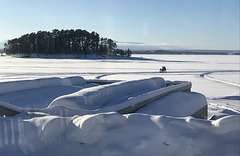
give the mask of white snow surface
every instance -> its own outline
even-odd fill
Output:
[[[149,93],[146,91],[150,91],[158,89],[166,86],[165,80],[163,78],[157,77],[159,78],[154,78],[141,80],[131,81],[127,81],[119,82],[112,84],[102,86],[98,86],[80,90],[80,91],[67,95],[62,96],[56,99],[51,103],[49,107],[55,106],[55,105],[59,106],[63,106],[71,108],[80,109],[87,109],[91,110],[94,109],[98,109],[102,107],[112,105],[116,105],[116,103],[119,103],[128,100],[128,99],[134,97],[132,96],[142,95],[142,93]]]
[[[59,78],[55,78],[41,79],[30,80],[22,81],[18,81],[1,83],[0,94],[5,94],[11,92],[24,91],[26,90],[37,89],[45,87],[58,86],[68,86],[81,85],[86,83],[84,79],[81,77],[71,77],[63,79]]]
[[[0,57],[0,102],[7,106],[9,102],[14,110],[28,107],[35,108],[13,117],[0,117],[0,152],[2,156],[23,155],[44,155],[48,156],[57,155],[121,156],[126,155],[137,156],[141,155],[146,156],[151,155],[155,156],[164,155],[197,156],[214,155],[223,156],[227,155],[236,156],[240,155],[240,120],[239,85],[239,80],[235,78],[239,73],[239,56],[205,55],[133,55],[135,58],[127,59],[49,59]],[[81,76],[85,79],[114,80],[137,80],[152,83],[152,77],[162,77],[167,80],[191,81],[193,85],[192,92],[186,93],[180,92],[172,93],[156,101],[141,109],[137,113],[122,115],[115,112],[99,113],[91,110],[68,108],[62,106],[46,107],[56,98],[63,95],[83,94],[83,90],[91,90],[92,87],[101,91],[102,87],[91,84],[87,84],[81,79],[74,76]],[[207,103],[208,101],[209,116],[214,115],[212,120],[197,119],[189,116],[190,112]],[[163,65],[167,67],[167,73],[158,73],[159,69]],[[39,80],[37,84],[33,81],[26,81],[38,78],[48,78],[43,81]],[[134,93],[138,88],[134,88],[127,93]],[[21,81],[20,85],[16,86],[16,81]],[[140,87],[138,83],[132,87]],[[121,96],[126,95],[118,91]],[[74,78],[64,79],[69,76]],[[103,96],[105,100],[109,99]]]
[[[183,156],[188,155],[238,155],[239,151],[239,135],[240,127],[235,125],[239,122],[239,116],[228,116],[214,121],[202,120],[190,117],[185,117],[179,118],[160,115],[134,114],[122,115],[112,112],[113,113],[96,114],[80,116],[76,115],[72,117],[66,117],[54,116],[46,114],[26,114],[13,118],[1,118],[0,145],[1,155],[9,156],[16,155],[76,155],[92,155],[96,156],[105,155],[177,155]]]
[[[178,117],[188,116],[191,114],[193,114],[198,110],[207,105],[207,101],[205,97],[201,94],[193,92],[176,92],[174,93],[170,93],[170,94],[151,103],[137,111],[139,113],[149,114],[154,115],[164,115]]]
[[[76,76],[72,77],[62,78],[49,78],[30,80],[11,81],[9,82],[0,82],[0,101],[6,102],[15,105],[22,107],[39,108],[44,108],[48,106],[54,99],[62,95],[73,93],[85,88],[96,86],[95,84],[87,84],[85,80],[82,77]]]

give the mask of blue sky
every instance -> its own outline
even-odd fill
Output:
[[[131,42],[142,43],[141,45],[147,46],[168,48],[207,49],[222,49],[239,50],[239,0],[0,0],[1,7],[0,10],[0,41],[19,37],[24,34],[41,30],[51,31],[53,29],[84,29],[90,32],[95,31],[99,33],[101,37],[107,37],[117,41],[125,42],[124,45],[132,46],[136,43],[128,43]]]

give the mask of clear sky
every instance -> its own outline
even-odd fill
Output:
[[[147,45],[167,47],[195,49],[220,49],[239,50],[239,6],[240,0],[0,0],[0,41],[17,37],[27,33],[36,32],[40,30],[50,31],[53,29],[84,29],[90,32],[95,31],[99,33],[101,37],[106,37],[117,41],[126,42],[125,44],[143,43]]]

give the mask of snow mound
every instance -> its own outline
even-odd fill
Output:
[[[4,82],[0,83],[0,101],[7,103],[9,103],[16,106],[27,108],[45,108],[56,98],[60,96],[73,93],[78,91],[84,88],[90,87],[97,86],[97,84],[90,83],[86,83],[84,79],[81,77],[75,76],[77,77],[57,78],[49,78],[30,80],[21,81],[9,82]]]
[[[220,127],[214,131],[218,134],[224,134],[231,133],[231,131],[239,131],[240,127],[239,125],[240,121],[240,117],[239,115],[237,116],[230,116],[232,117],[226,116],[215,121],[213,121],[213,123],[216,127]],[[237,134],[239,134],[238,137],[240,136],[240,133]]]
[[[1,82],[0,85],[0,94],[3,94],[13,92],[29,90],[34,89],[38,89],[43,87],[60,86],[66,86],[81,85],[86,83],[84,79],[81,77],[77,77],[70,77],[62,79],[63,78],[49,78],[30,80],[19,81],[7,82]]]
[[[207,101],[205,96],[199,93],[193,92],[177,92],[173,93],[170,93],[170,94],[155,101],[149,104],[137,111],[139,113],[149,114],[156,115],[165,115],[177,117],[181,117],[188,116],[193,114],[198,110],[207,105]]]
[[[87,109],[92,110],[100,108],[109,104],[113,100],[120,99],[126,96],[125,100],[131,97],[130,95],[135,95],[141,94],[148,91],[161,88],[166,86],[165,80],[163,78],[157,77],[156,78],[144,79],[143,80],[127,81],[119,82],[112,84],[101,86],[94,87],[83,89],[75,93],[67,95],[65,95],[55,99],[49,106],[49,107],[56,106],[62,106],[70,108],[81,109]]]
[[[176,155],[177,152],[179,156],[192,155],[225,155],[234,156],[239,154],[240,125],[239,127],[240,116],[229,116],[213,121],[198,119],[191,117],[186,117],[182,118],[159,115],[133,114],[123,115],[113,112],[90,115],[67,117],[55,116],[42,113],[23,114],[13,118],[6,118],[0,117],[0,153],[5,156],[18,155],[18,156],[27,155],[44,155],[48,156],[53,155],[76,155],[80,153],[83,155],[130,155],[134,156],[143,155],[151,155],[155,156],[160,155]]]
[[[67,136],[69,140],[75,141],[83,143],[94,143],[98,141],[105,135],[106,129],[110,128],[111,127],[115,127],[121,125],[123,125],[125,123],[126,119],[125,117],[117,113],[109,113],[105,114],[99,114],[80,116],[75,116],[72,118],[72,122],[69,126]]]
[[[6,150],[6,155],[23,155],[27,154],[32,153],[45,147],[46,145],[51,144],[55,142],[57,138],[61,138],[64,132],[65,132],[70,120],[69,118],[65,118],[54,116],[38,116],[40,117],[35,117],[31,119],[13,118],[4,118],[0,117],[1,124],[0,125],[1,130],[0,133],[0,151],[2,150]],[[9,149],[13,148],[13,151],[8,151]]]

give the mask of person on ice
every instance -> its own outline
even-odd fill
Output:
[[[162,66],[162,69],[161,67],[159,71],[160,73],[167,72],[166,67],[164,66]]]

